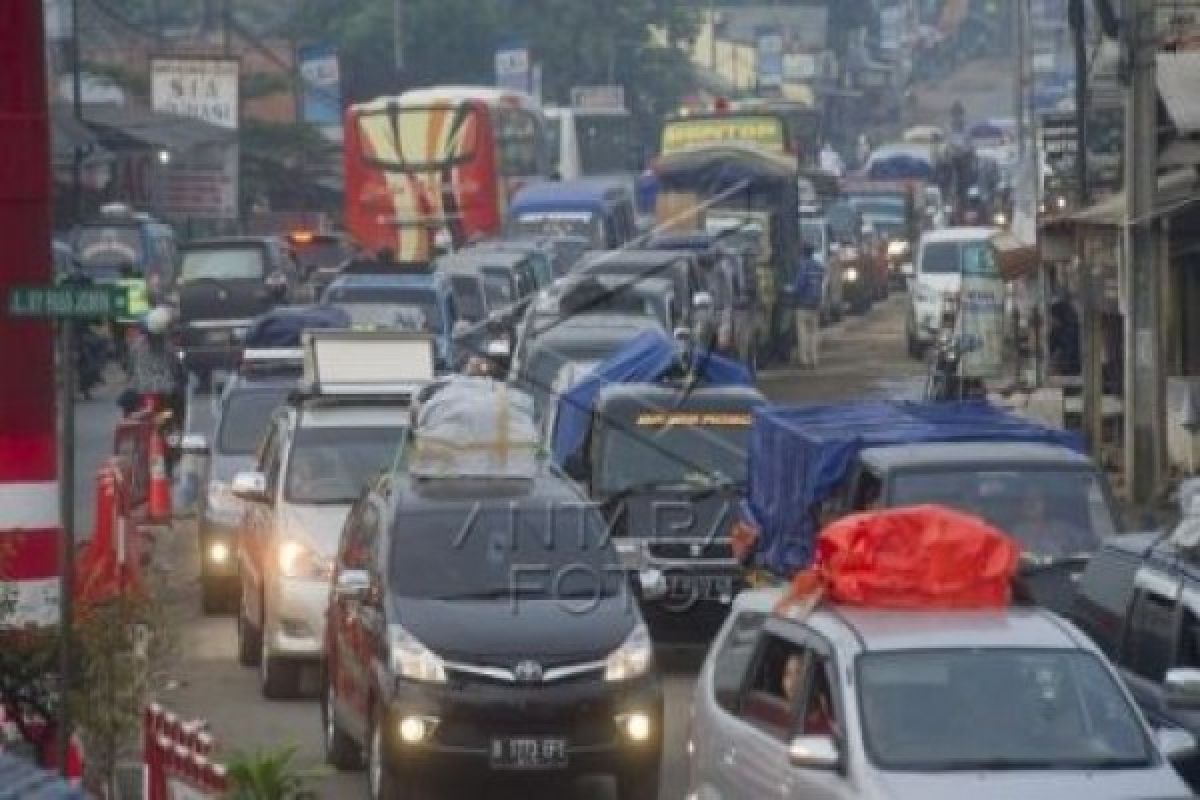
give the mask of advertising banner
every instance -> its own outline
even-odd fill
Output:
[[[965,378],[996,378],[1002,376],[1004,366],[1005,284],[997,272],[964,269],[960,311],[958,316],[959,340],[961,346],[960,375]]]
[[[181,57],[151,59],[151,102],[154,111],[198,119],[213,125],[233,130],[238,129],[239,115],[239,62],[235,59]]]
[[[337,52],[331,43],[314,43],[298,47],[298,63],[303,86],[302,103],[304,121],[319,128],[328,135],[337,134],[332,138],[339,138],[342,125],[342,109],[340,85],[340,70]]]
[[[517,44],[507,44],[497,49],[495,56],[496,85],[501,88],[523,92],[530,92],[532,80],[532,63],[529,50],[525,45]]]
[[[784,52],[784,38],[781,30],[777,27],[761,28],[756,32],[758,71],[758,83],[760,87],[779,87],[783,84],[784,72],[783,62]]]

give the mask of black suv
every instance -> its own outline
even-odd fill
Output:
[[[230,369],[236,365],[242,346],[242,339],[256,317],[279,305],[285,305],[297,299],[300,278],[296,264],[280,240],[273,237],[244,237],[198,241],[184,247],[178,289],[183,356],[186,367],[206,385],[213,369]]]
[[[337,768],[354,768],[365,751],[372,798],[425,797],[441,776],[474,777],[492,781],[514,775],[566,780],[593,773],[615,774],[621,799],[657,798],[663,727],[663,699],[649,634],[623,577],[600,515],[561,473],[539,466],[528,478],[423,478],[399,472],[382,478],[356,505],[346,523],[335,566],[326,632],[322,709],[327,757]]]

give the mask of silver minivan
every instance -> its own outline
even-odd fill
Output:
[[[1076,628],[1050,612],[1030,607],[987,612],[909,612],[820,607],[801,620],[773,614],[779,591],[759,590],[741,594],[708,656],[696,685],[689,741],[691,800],[738,798],[960,800],[1089,798],[1182,797],[1191,794],[1167,759],[1190,756],[1196,741],[1179,729],[1152,731],[1103,654]]]

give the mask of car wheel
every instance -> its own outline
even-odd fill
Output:
[[[237,618],[238,658],[240,665],[248,667],[257,666],[262,647],[262,631],[246,619],[244,604],[240,602]]]
[[[263,635],[259,637],[260,643],[259,674],[262,695],[268,699],[289,699],[296,697],[299,677],[299,665],[291,661],[274,656],[269,653],[267,638]]]
[[[347,771],[361,769],[363,764],[362,749],[344,730],[337,721],[334,711],[334,686],[327,674],[323,682],[324,688],[321,706],[325,757],[327,762],[340,771]]]
[[[654,759],[652,766],[646,765],[636,769],[630,769],[617,774],[617,794],[618,800],[657,800],[659,796],[660,780],[660,766],[659,759]]]

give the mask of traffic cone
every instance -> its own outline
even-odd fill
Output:
[[[172,513],[171,483],[167,473],[165,444],[161,432],[157,431],[151,436],[150,459],[150,470],[149,517],[152,522],[165,523],[171,521]]]

